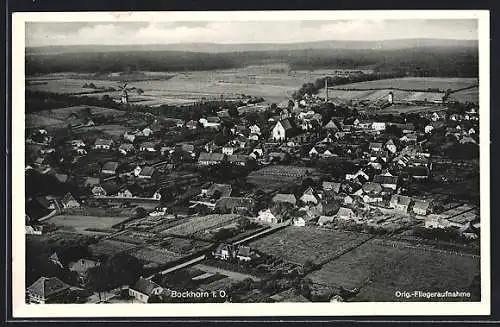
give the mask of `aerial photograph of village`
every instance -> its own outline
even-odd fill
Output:
[[[479,155],[479,72],[477,20],[470,19],[417,19],[409,20],[97,22],[30,22],[26,23],[25,80],[25,218],[25,303],[227,303],[324,302],[477,302],[481,301]]]

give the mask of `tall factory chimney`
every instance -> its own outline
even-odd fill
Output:
[[[325,78],[325,93],[326,91],[325,95],[326,94],[325,98],[325,102],[328,102],[329,98],[328,100],[328,80],[326,76]]]

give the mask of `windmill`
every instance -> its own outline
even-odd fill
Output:
[[[120,100],[122,104],[127,104],[129,99],[128,98],[128,91],[135,89],[133,88],[127,88],[128,82],[124,82],[124,84],[119,86],[119,88],[121,91],[121,93]]]

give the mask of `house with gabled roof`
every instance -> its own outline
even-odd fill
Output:
[[[393,154],[397,152],[397,147],[392,139],[390,139],[384,144],[384,148],[391,152]]]
[[[236,253],[236,257],[239,261],[243,261],[246,262],[251,261],[254,254],[251,249],[250,247],[241,245],[242,246],[239,246],[237,251]]]
[[[416,200],[412,210],[415,214],[424,216],[428,215],[431,211],[431,203],[430,201],[422,200]]]
[[[135,148],[134,148],[133,144],[127,143],[122,143],[118,149],[119,152],[124,155],[127,155],[134,152]]]
[[[215,210],[222,213],[253,214],[255,204],[253,199],[249,197],[232,197],[226,196],[228,197],[222,197],[218,199],[215,205]]]
[[[113,147],[114,143],[114,141],[109,139],[102,139],[100,138],[96,140],[94,144],[94,149],[99,150],[109,150]]]
[[[65,195],[61,200],[61,202],[64,208],[68,209],[73,208],[78,208],[80,207],[80,203],[76,200],[70,192],[69,192],[65,194]]]
[[[119,163],[114,161],[107,161],[103,166],[101,170],[101,173],[105,175],[115,175],[117,172],[117,168],[118,170]]]
[[[294,123],[291,119],[287,118],[279,121],[276,124],[273,128],[271,132],[272,139],[275,141],[283,141],[295,135],[296,133],[296,127]]]
[[[393,194],[391,198],[389,205],[389,206],[397,211],[404,213],[407,213],[410,205],[412,201],[412,198],[407,196],[397,194]]]
[[[398,176],[394,176],[387,171],[386,172],[381,174],[377,175],[374,176],[373,182],[378,183],[383,187],[388,188],[390,188],[394,190],[397,188]]]
[[[331,191],[334,193],[340,193],[341,183],[335,182],[323,181],[322,186],[323,190],[329,192],[327,191]]]
[[[304,203],[310,203],[317,204],[318,202],[319,201],[317,196],[312,187],[310,187],[306,190],[305,190],[303,194],[300,198],[300,200]]]
[[[381,143],[375,142],[371,142],[369,145],[369,149],[370,151],[374,151],[377,152],[382,150],[382,148],[383,144]]]
[[[219,195],[219,198],[224,197],[228,197],[231,195],[232,191],[232,187],[230,184],[226,184],[214,183],[209,186],[206,190],[205,195],[210,198],[217,194]]]
[[[154,178],[156,173],[156,169],[154,167],[150,166],[143,166],[137,177],[143,179],[150,179]]]
[[[345,220],[353,220],[356,218],[356,214],[354,212],[351,208],[341,207],[337,213],[336,216],[338,219]]]
[[[203,166],[217,165],[223,162],[226,156],[222,153],[213,153],[201,152],[198,158],[198,165]]]
[[[129,289],[129,295],[135,298],[140,302],[144,303],[148,303],[150,297],[156,295],[160,295],[164,289],[159,285],[149,279],[144,278],[141,276]]]
[[[272,202],[275,203],[285,203],[290,204],[294,206],[297,204],[297,200],[294,194],[290,194],[278,193],[272,198]]]
[[[228,162],[234,165],[242,166],[246,166],[247,165],[249,160],[249,155],[239,154],[228,155],[227,160]]]
[[[52,277],[48,278],[42,276],[36,281],[27,288],[27,291],[30,303],[46,304],[49,303],[63,303],[65,297],[68,293],[70,289],[70,285],[65,283],[56,277]]]

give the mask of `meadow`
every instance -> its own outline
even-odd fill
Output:
[[[280,258],[287,262],[299,265],[303,265],[306,261],[310,260],[314,263],[319,264],[334,258],[339,252],[355,243],[364,241],[368,239],[370,235],[353,232],[343,232],[327,230],[309,227],[296,227],[290,226],[250,243],[250,247],[258,250],[266,254]]]
[[[478,79],[474,78],[452,78],[430,77],[406,77],[400,78],[378,80],[362,82],[345,85],[341,85],[332,87],[334,89],[368,90],[371,89],[386,89],[391,88],[405,90],[413,90],[426,91],[429,89],[438,89],[443,92],[449,89],[453,90],[457,90],[478,85]]]
[[[73,230],[79,233],[85,234],[87,229],[110,229],[114,225],[124,221],[129,218],[125,217],[112,217],[90,216],[64,215],[60,215],[52,217],[48,221],[48,222],[67,230]]]
[[[470,103],[479,104],[479,90],[478,86],[473,88],[463,90],[453,93],[449,96],[449,101],[455,101],[463,103],[470,102]]]
[[[355,301],[401,301],[395,295],[396,290],[449,291],[468,291],[475,274],[479,272],[479,257],[470,255],[432,249],[421,246],[415,247],[403,242],[377,239],[373,239],[355,249],[326,264],[319,270],[313,272],[308,277],[315,283],[333,288],[343,288],[348,289],[361,288],[361,292],[356,296]]]

